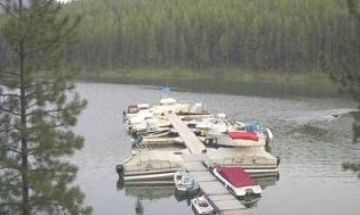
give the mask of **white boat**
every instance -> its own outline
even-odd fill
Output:
[[[252,133],[240,130],[235,130],[222,134],[208,134],[207,137],[208,140],[213,140],[212,144],[216,146],[223,147],[262,147],[266,145],[266,141],[263,135],[255,133]]]
[[[139,144],[138,142],[137,144],[136,139],[134,139],[134,145],[138,145],[155,147],[162,147],[181,146],[179,147],[184,146],[184,144],[183,140],[179,137],[167,137],[153,138],[144,137]]]
[[[256,195],[260,195],[262,191],[261,187],[257,184],[255,180],[250,177],[245,171],[243,168],[239,167],[231,167],[219,166],[213,169],[213,171],[214,175],[223,183],[226,185],[224,186],[228,188],[238,197],[243,197],[255,194]]]
[[[194,131],[200,133],[204,133],[203,136],[206,136],[206,139],[215,140],[210,142],[214,143],[218,146],[233,147],[251,147],[264,146],[272,141],[273,135],[269,128],[265,128],[259,123],[251,123],[233,122],[227,119],[225,114],[218,114],[215,116],[213,116],[206,119],[198,120],[194,120],[190,123]]]
[[[198,192],[200,187],[199,186],[199,185],[189,173],[184,170],[180,170],[176,172],[174,176],[174,182],[177,189],[178,190],[183,192],[187,192],[191,193]]]
[[[151,106],[147,104],[129,105],[127,112],[123,112],[124,117],[124,121],[126,121],[128,131],[143,131],[150,132],[159,130],[159,128],[164,127],[170,127],[170,124],[164,116],[164,115],[168,113],[172,113],[181,114],[187,117],[194,115],[195,116],[199,116],[208,115],[204,110],[203,112],[201,103],[196,103],[192,105],[184,103],[179,103],[173,98],[162,98],[159,103]]]
[[[148,114],[143,113],[145,114],[140,115],[129,120],[127,126],[127,130],[131,133],[135,131],[138,132],[154,132],[162,130],[165,127],[170,127],[171,124],[166,120],[162,118],[155,116],[151,113],[146,113]]]
[[[241,147],[227,148],[221,147],[219,148],[208,148],[207,153],[208,157],[219,165],[224,166],[240,167],[244,168],[246,172],[253,176],[269,176],[278,174],[278,167],[280,159],[274,156],[267,152],[264,147]]]
[[[166,148],[149,149],[145,148],[140,148],[133,152],[131,157],[125,160],[120,164],[116,166],[116,170],[121,178],[123,178],[125,182],[144,181],[154,181],[159,180],[163,181],[165,180],[172,181],[175,173],[177,170],[182,168],[183,161],[181,155],[189,153],[187,149],[178,149],[174,148],[170,149]]]
[[[150,105],[148,104],[129,104],[126,111],[123,111],[123,117],[124,121],[130,120],[129,119],[141,114],[147,112],[148,109],[149,111]]]
[[[197,214],[202,215],[213,215],[215,214],[215,210],[214,209],[209,202],[204,196],[199,196],[201,197],[197,197],[191,200],[191,204],[192,208],[196,211]]]

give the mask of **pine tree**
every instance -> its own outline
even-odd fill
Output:
[[[0,67],[0,213],[29,215],[34,214],[87,214],[91,213],[91,208],[83,206],[84,195],[79,188],[71,185],[76,176],[77,168],[65,160],[63,156],[72,154],[83,146],[83,138],[74,134],[70,128],[76,124],[76,116],[85,108],[86,102],[74,91],[75,85],[71,82],[77,72],[73,69],[65,69],[63,58],[66,48],[75,38],[78,19],[74,20],[67,16],[60,15],[62,6],[54,0],[0,0],[1,6],[6,13],[1,14],[0,36],[4,38],[6,46],[0,50],[6,50],[10,60]]]

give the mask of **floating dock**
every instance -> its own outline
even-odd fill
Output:
[[[251,210],[242,205],[240,201],[238,201],[212,173],[210,173],[207,167],[203,164],[211,162],[206,153],[206,148],[203,144],[195,135],[181,120],[177,115],[173,114],[168,114],[167,116],[169,120],[173,127],[177,130],[179,135],[183,140],[185,145],[189,150],[191,154],[189,155],[183,155],[182,158],[184,162],[183,166],[194,178],[197,182],[212,206],[216,209],[217,213],[223,215],[251,215]]]
[[[195,135],[181,120],[176,114],[168,114],[167,117],[170,122],[181,138],[184,142],[185,146],[189,149],[190,153],[195,154],[200,154],[206,152],[206,148],[202,143]]]
[[[207,159],[207,155],[183,155],[184,167],[192,176],[198,183],[201,189],[211,204],[216,210],[218,214],[225,215],[251,215],[251,210],[242,205],[240,201],[235,198],[215,176],[211,173],[209,171],[203,164]]]

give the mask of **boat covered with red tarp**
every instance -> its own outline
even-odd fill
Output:
[[[217,170],[222,176],[234,186],[236,187],[240,187],[247,186],[256,185],[256,181],[249,176],[241,167],[218,167]]]
[[[228,136],[232,139],[235,140],[239,139],[244,140],[248,140],[257,141],[259,140],[259,136],[258,138],[257,134],[244,131],[231,131],[233,132],[228,132]]]
[[[253,193],[254,194],[261,194],[262,190],[260,186],[257,184],[255,180],[250,177],[248,173],[245,172],[243,168],[239,167],[216,167],[213,172],[216,177],[225,184],[225,186],[230,188],[235,194],[235,195],[240,197],[249,194]]]

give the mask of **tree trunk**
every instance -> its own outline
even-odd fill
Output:
[[[19,43],[19,47],[20,81],[20,96],[21,118],[21,157],[22,163],[21,167],[22,181],[23,182],[22,187],[22,209],[23,215],[30,215],[29,204],[29,195],[28,172],[28,148],[26,134],[27,121],[26,118],[26,106],[25,71],[24,66],[25,60],[24,39],[21,39]],[[23,13],[22,15],[23,9],[23,0],[19,0],[19,18],[22,19]]]

